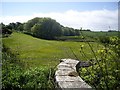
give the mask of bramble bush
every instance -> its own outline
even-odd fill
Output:
[[[120,38],[116,36],[112,37],[106,38],[107,42],[103,42],[104,40],[102,42],[104,46],[104,48],[99,50],[97,51],[99,52],[95,52],[92,50],[93,54],[95,54],[95,58],[92,58],[91,60],[92,66],[85,68],[80,68],[80,71],[79,72],[81,77],[94,88],[96,89],[109,90],[119,90],[120,88],[120,63],[119,65],[120,61]],[[83,47],[81,48],[82,50],[80,51],[84,52]],[[91,50],[92,48],[93,48],[92,46]]]

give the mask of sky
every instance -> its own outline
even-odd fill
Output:
[[[22,22],[20,23],[26,22],[31,19],[35,17],[49,17],[56,20],[58,22],[62,25],[65,26],[71,27],[76,29],[80,29],[81,27],[84,29],[90,29],[93,31],[107,31],[108,29],[117,30],[118,28],[118,3],[116,2],[2,2],[1,4],[0,2],[1,8],[0,17],[0,21],[4,23],[4,24],[8,24],[12,22]]]

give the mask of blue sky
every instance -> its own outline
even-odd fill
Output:
[[[2,8],[3,12],[2,14],[6,16],[9,15],[26,15],[36,13],[43,12],[41,13],[52,12],[63,12],[69,10],[85,11],[98,10],[106,9],[111,10],[115,10],[119,7],[117,7],[117,2],[59,2],[61,3],[57,2],[5,2],[7,3],[2,3]]]
[[[2,3],[0,3],[1,4],[2,4],[2,11],[0,15],[0,20],[4,21],[2,22],[6,24],[7,24],[11,22],[18,22],[16,21],[22,22],[26,22],[30,19],[34,18],[35,17],[50,17],[56,20],[61,24],[65,26],[73,27],[74,28],[78,28],[82,27],[86,29],[88,28],[94,30],[107,30],[110,25],[111,29],[117,29],[118,24],[117,23],[118,17],[117,19],[118,11],[117,13],[118,7],[117,2],[4,2]]]

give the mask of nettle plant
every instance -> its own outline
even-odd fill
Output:
[[[87,42],[90,47],[93,54],[94,54],[94,58],[92,58],[90,59],[91,65],[90,67],[84,68],[80,68],[80,76],[88,83],[92,86],[93,86],[93,88],[97,89],[110,90],[108,89],[113,90],[120,89],[120,82],[119,84],[120,78],[120,63],[119,65],[120,61],[120,38],[116,36],[112,37],[109,37],[109,43],[103,43],[104,47],[101,49],[97,50],[97,52],[94,51],[92,46],[91,46],[89,42]],[[80,52],[84,53],[84,48],[82,44],[81,47]]]

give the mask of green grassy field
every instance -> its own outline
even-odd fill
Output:
[[[81,45],[85,46],[83,48],[88,59],[93,57],[93,53],[91,52],[90,48],[87,43],[83,42],[69,42],[61,41],[45,40],[36,38],[25,34],[15,32],[11,34],[10,37],[3,38],[3,44],[4,44],[11,49],[11,51],[15,53],[19,53],[19,55],[18,55],[21,61],[23,61],[25,64],[26,68],[31,67],[40,67],[38,66],[47,67],[52,67],[56,66],[59,62],[60,59],[65,58],[71,58],[76,59],[76,58],[72,52],[71,49],[73,50],[73,51],[79,59],[80,60],[86,60],[82,54],[80,53],[80,49]],[[94,42],[90,42],[95,52],[100,48],[103,46],[98,43]]]
[[[91,37],[94,38],[106,36],[118,36],[118,32],[117,31],[115,32],[104,32],[100,31],[102,32],[89,31],[81,31],[81,33],[85,36]]]
[[[89,41],[90,42],[98,42],[100,37],[111,36],[118,36],[118,32],[117,31],[115,32],[102,32],[88,31],[81,31],[80,34],[80,36],[62,36],[58,38],[58,40],[65,41],[70,41],[83,42]],[[84,37],[84,38],[83,39],[83,37]]]

